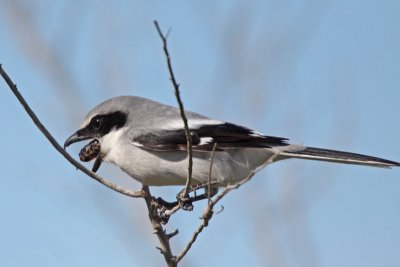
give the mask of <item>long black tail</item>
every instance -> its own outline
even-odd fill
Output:
[[[305,147],[304,149],[297,151],[286,151],[282,153],[283,156],[316,160],[333,162],[349,164],[354,164],[370,166],[379,167],[389,167],[400,166],[399,162],[392,161],[376,157],[359,154],[348,152],[326,149],[317,148],[309,147]]]

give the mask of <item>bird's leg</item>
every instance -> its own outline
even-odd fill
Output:
[[[212,186],[210,192],[208,192],[208,186],[215,185],[219,184],[214,180],[209,183],[207,182],[199,184],[196,185],[191,187],[188,193],[194,192],[195,195],[191,198],[189,194],[183,198],[182,199],[182,194],[183,190],[178,193],[177,196],[178,203],[182,209],[191,211],[192,209],[193,211],[193,204],[191,203],[201,200],[213,197],[218,191],[218,187]],[[203,188],[206,190],[203,194],[198,195],[197,196],[196,191]]]
[[[164,224],[164,225],[168,223],[169,219],[172,214],[169,214],[168,211],[173,209],[177,206],[176,202],[168,202],[159,197],[157,198],[153,198],[152,200],[153,212],[155,216],[157,216],[160,222],[160,223]]]
[[[178,202],[177,201],[173,202],[170,202],[166,201],[160,197],[158,197],[157,199],[156,197],[157,204],[164,207],[168,209],[171,209],[177,205],[178,205]]]
[[[155,206],[155,214],[160,220],[161,224],[166,224],[172,214],[174,214],[177,210],[182,209],[186,210],[179,201],[179,197],[181,192],[177,196],[178,201],[170,202],[166,201],[160,197],[156,198],[155,197],[153,201]],[[215,185],[219,184],[215,181],[211,181],[210,185],[214,185],[208,193],[208,182],[196,185],[191,187],[188,193],[196,193],[197,190],[205,188],[205,192],[199,195],[195,194],[192,198],[188,194],[188,200],[191,205],[194,202],[210,198],[216,195],[219,189]],[[193,210],[193,205],[192,208]]]
[[[188,196],[188,197],[191,202],[195,202],[201,200],[213,197],[218,191],[218,187],[215,185],[218,185],[218,182],[215,180],[208,183],[209,182],[202,183],[192,186],[188,192],[188,194],[193,192],[194,194],[194,196],[192,197]],[[197,195],[196,192],[201,189],[204,189],[205,191],[203,194]],[[178,202],[180,196],[183,191],[183,190],[179,192],[177,196]],[[208,192],[208,186],[211,185],[210,192]]]
[[[156,215],[159,219],[162,224],[167,224],[171,215],[181,208],[178,201],[170,202],[166,201],[160,197],[153,199],[154,211],[154,215]]]
[[[193,202],[199,201],[202,200],[209,198],[211,198],[217,194],[218,192],[218,188],[216,187],[212,187],[210,191],[211,192],[208,192],[207,187],[207,185],[203,185],[201,186],[197,186],[192,192],[196,193],[197,190],[204,188],[205,190],[205,192],[199,195],[196,195],[196,194],[192,197],[190,197],[190,201]]]
[[[192,199],[191,199],[189,194],[183,195],[183,190],[179,192],[176,197],[177,199],[177,201],[181,209],[188,211],[192,211],[193,209]]]

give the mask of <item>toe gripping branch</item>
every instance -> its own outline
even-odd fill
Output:
[[[206,182],[206,183],[199,184],[191,187],[187,195],[182,197],[183,190],[178,193],[176,197],[178,201],[170,202],[166,201],[160,197],[156,198],[153,198],[152,202],[154,215],[158,217],[161,223],[165,225],[168,221],[171,215],[177,211],[177,210],[182,209],[188,211],[192,211],[194,202],[210,198],[216,195],[218,191],[218,188],[214,186],[219,184],[215,181],[211,181],[210,183]],[[204,188],[205,192],[197,196],[197,191]],[[207,189],[209,185],[213,186],[211,192],[208,192]],[[190,192],[194,194],[193,196],[190,196]]]

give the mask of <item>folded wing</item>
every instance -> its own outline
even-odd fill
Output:
[[[269,148],[277,146],[284,146],[288,145],[286,138],[266,136],[244,127],[230,123],[224,123],[220,124],[208,124],[200,125],[190,130],[192,138],[192,146],[194,151],[211,151],[216,142],[219,150],[241,148]],[[143,134],[133,138],[133,142],[135,145],[154,150],[187,150],[187,143],[184,129],[164,129],[154,132]]]

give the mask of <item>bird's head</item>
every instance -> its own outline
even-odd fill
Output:
[[[127,106],[124,102],[124,97],[117,97],[104,102],[92,109],[87,115],[83,121],[79,130],[78,130],[67,139],[64,144],[64,149],[70,145],[77,142],[87,140],[93,140],[81,150],[81,160],[86,161],[96,158],[95,163],[92,169],[95,173],[101,165],[103,155],[98,148],[99,145],[101,148],[101,140],[108,135],[112,134],[126,125],[128,114]],[[85,159],[82,158],[82,154],[87,155]]]

